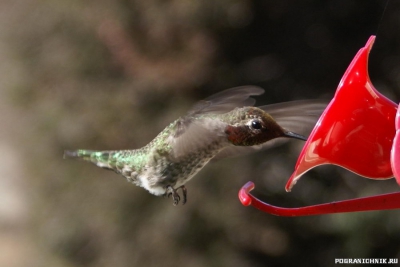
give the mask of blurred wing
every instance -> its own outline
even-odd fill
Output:
[[[316,100],[301,100],[299,101],[293,101],[274,104],[258,107],[265,111],[273,117],[280,126],[287,130],[303,135],[308,136],[315,125],[317,121],[328,104],[328,101]]]
[[[201,115],[208,114],[222,114],[230,111],[237,107],[250,106],[254,105],[255,100],[249,96],[264,94],[264,89],[254,86],[243,86],[229,89],[213,95],[199,102],[190,110],[186,116],[179,119],[176,124],[175,134],[170,141],[173,148],[175,157],[179,157],[193,151],[197,151],[202,146],[220,137],[216,134],[225,134],[220,131],[221,127],[225,128],[226,124],[215,118],[201,118]]]
[[[308,136],[326,107],[328,103],[320,100],[302,100],[300,101],[296,101],[286,102],[263,106],[259,107],[271,115],[277,122],[280,126],[289,131]],[[246,154],[269,148],[289,141],[289,138],[277,138],[260,145],[248,147],[237,146],[233,146],[226,148],[219,153],[215,158],[216,159]]]
[[[252,106],[255,104],[255,100],[249,96],[256,95],[260,95],[264,93],[264,89],[254,86],[243,86],[229,89],[213,95],[199,102],[189,111],[188,116],[194,116],[202,114],[207,114],[211,113],[216,114],[222,114],[230,111],[237,107]]]
[[[191,153],[198,152],[202,150],[207,146],[220,139],[223,135],[226,139],[226,134],[220,130],[225,128],[227,124],[217,119],[210,118],[206,118],[198,119],[193,118],[190,122],[179,119],[177,125],[184,123],[185,125],[180,125],[180,127],[184,127],[184,130],[180,129],[175,136],[171,137],[169,141],[172,147],[174,157],[179,158],[183,156],[186,156]]]

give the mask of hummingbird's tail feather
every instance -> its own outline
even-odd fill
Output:
[[[83,150],[76,150],[72,151],[66,150],[64,152],[64,159],[71,158],[76,159],[80,159],[82,160],[91,162],[96,165],[103,168],[108,169],[113,169],[113,166],[110,166],[110,156],[111,152],[107,151],[103,151]]]
[[[71,150],[64,150],[64,154],[63,157],[64,159],[68,159],[79,158],[78,151],[78,150],[73,151]]]
[[[63,158],[66,159],[71,158],[75,158],[85,160],[90,160],[91,155],[97,151],[87,150],[66,150],[65,149]]]

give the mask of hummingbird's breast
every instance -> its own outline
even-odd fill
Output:
[[[154,146],[151,150],[148,162],[141,173],[137,175],[136,179],[139,185],[156,195],[163,195],[166,191],[166,187],[169,186],[176,188],[183,185],[202,169],[210,160],[229,144],[226,137],[224,130],[226,123],[212,118],[204,118],[194,122],[181,135],[177,136],[170,132],[169,135],[162,133],[158,136],[167,137],[162,140],[155,140],[151,143],[163,144]]]
[[[215,142],[210,144],[204,149],[190,153],[185,156],[178,159],[170,156],[160,157],[150,164],[147,165],[142,173],[138,175],[137,180],[140,181],[140,185],[145,188],[151,193],[157,195],[163,195],[166,191],[166,187],[170,185],[175,188],[185,184],[187,182],[194,176],[217,154],[223,149],[222,143]]]

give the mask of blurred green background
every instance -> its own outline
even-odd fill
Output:
[[[108,0],[86,1],[39,0],[23,1],[1,0],[0,6],[0,266],[189,266],[332,266],[335,258],[357,257],[400,258],[400,211],[388,211],[293,218],[276,217],[241,205],[236,194],[244,183],[252,179],[256,184],[255,194],[264,200],[279,206],[293,207],[395,191],[399,188],[394,180],[371,181],[334,166],[321,166],[306,174],[289,194],[284,191],[284,186],[293,169],[303,142],[291,141],[283,146],[251,155],[219,161],[208,165],[188,184],[189,200],[186,205],[174,207],[171,200],[153,196],[117,175],[83,162],[62,160],[63,149],[124,149],[141,147],[157,135],[166,125],[186,112],[196,101],[227,88],[249,84],[262,86],[267,92],[256,99],[260,105],[298,99],[331,98],[344,72],[359,48],[363,47],[370,35],[377,34],[377,39],[370,57],[370,74],[377,89],[396,102],[400,100],[400,2],[391,0],[383,15],[386,1],[344,0],[317,1],[211,0],[198,1],[180,0]]]

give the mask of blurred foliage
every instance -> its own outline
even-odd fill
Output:
[[[115,174],[81,162],[63,161],[63,149],[85,148],[106,150],[135,148],[145,145],[169,123],[185,113],[195,101],[226,88],[248,84],[258,85],[266,89],[266,94],[257,98],[258,105],[298,99],[332,97],[338,83],[352,58],[372,34],[378,35],[370,59],[370,70],[373,82],[380,91],[396,102],[400,97],[399,2],[391,1],[383,15],[385,1],[338,0],[322,1],[267,1],[235,0],[201,1],[171,0],[167,1],[151,0],[45,1],[2,1],[1,49],[9,55],[0,65],[13,77],[2,90],[2,103],[6,103],[17,130],[10,137],[10,141],[21,156],[19,165],[28,207],[24,232],[31,237],[33,250],[28,266],[279,266],[332,266],[335,258],[354,257],[400,257],[399,211],[388,211],[295,218],[275,217],[241,205],[237,198],[237,192],[246,181],[253,180],[257,184],[256,196],[280,206],[301,206],[393,191],[398,188],[394,180],[377,182],[365,179],[334,166],[322,166],[306,174],[290,194],[284,192],[284,184],[291,173],[302,144],[296,142],[252,155],[219,161],[209,165],[188,184],[189,200],[185,206],[173,207],[170,199],[158,198],[130,184]]]

